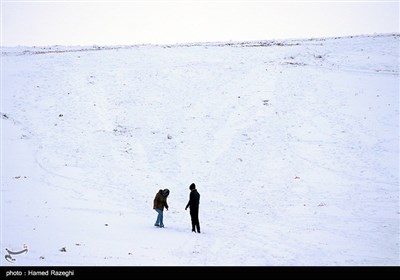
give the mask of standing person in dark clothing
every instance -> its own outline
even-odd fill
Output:
[[[157,194],[156,194],[153,205],[153,209],[158,213],[156,222],[155,222],[154,226],[156,226],[162,228],[164,227],[163,220],[163,213],[164,207],[165,207],[167,211],[169,207],[167,202],[167,198],[169,194],[169,190],[167,189],[161,190],[161,188]]]
[[[192,232],[195,232],[195,229],[197,229],[197,232],[200,233],[200,227],[199,220],[198,216],[199,212],[200,195],[197,191],[196,187],[194,183],[192,183],[189,188],[191,191],[189,201],[186,206],[185,209],[186,211],[188,207],[190,207],[190,211],[192,226]]]

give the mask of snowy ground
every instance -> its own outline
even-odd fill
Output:
[[[328,39],[156,46],[2,48],[2,113],[1,265],[13,265],[4,259],[6,248],[16,252],[28,246],[28,253],[14,256],[14,265],[56,265],[201,266],[356,265],[399,265],[399,34]],[[184,210],[189,196],[189,184],[196,182],[201,197],[200,212],[201,234],[192,233],[189,212]],[[170,188],[170,210],[164,214],[165,229],[154,228],[156,213],[152,208],[154,196],[160,188]]]

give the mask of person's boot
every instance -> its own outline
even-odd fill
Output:
[[[200,228],[199,223],[197,226],[196,224],[197,230],[197,232],[200,233]]]

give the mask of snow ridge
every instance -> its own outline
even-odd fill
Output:
[[[2,48],[2,163],[2,252],[28,250],[26,254],[16,255],[14,264],[1,257],[1,265],[46,265],[210,266],[341,265],[399,265],[399,42],[399,33],[324,39],[129,46],[62,46]],[[196,182],[201,195],[200,212],[201,234],[192,234],[189,214],[184,208],[189,197],[189,184]],[[157,213],[151,208],[156,191],[165,188],[170,189],[169,210],[164,213],[164,229],[153,227]]]

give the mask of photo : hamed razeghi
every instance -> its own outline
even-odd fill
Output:
[[[6,272],[6,277],[11,276],[63,276],[65,277],[74,276],[74,271],[72,270],[28,270],[23,272],[21,271],[16,271],[10,270]]]

